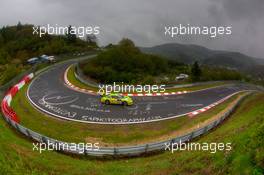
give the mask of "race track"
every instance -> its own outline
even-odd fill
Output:
[[[180,95],[141,97],[133,97],[134,101],[134,105],[129,107],[116,105],[104,105],[99,102],[100,98],[99,96],[91,95],[75,91],[66,86],[63,79],[63,75],[65,71],[75,61],[70,61],[65,63],[55,65],[50,69],[42,73],[33,80],[28,88],[27,95],[30,101],[35,107],[41,111],[56,117],[82,122],[104,124],[126,124],[156,121],[183,116],[193,111],[200,109],[216,102],[230,95],[243,90],[254,90],[253,86],[242,84],[236,84],[208,89],[204,90]]]

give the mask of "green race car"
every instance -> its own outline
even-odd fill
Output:
[[[124,96],[119,94],[115,94],[111,93],[112,94],[104,95],[102,96],[100,101],[102,101],[100,102],[108,105],[111,104],[120,104],[126,106],[128,106],[133,105],[133,101],[132,98],[128,97],[129,96]]]

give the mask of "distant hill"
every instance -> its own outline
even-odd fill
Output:
[[[264,65],[264,59],[256,58],[255,59],[256,63],[260,65]]]
[[[168,44],[165,44],[152,47],[142,47],[140,48],[143,52],[148,53],[160,55],[166,57],[170,59],[176,60],[183,63],[190,64],[194,62],[194,61],[198,61],[202,64],[211,65],[230,68],[231,69],[235,69],[248,72],[249,70],[251,71],[255,66],[260,65],[264,65],[264,59],[250,57],[246,55],[237,52],[233,52],[214,50],[209,49],[201,46],[195,45],[187,45],[172,43]]]
[[[257,65],[256,61],[252,58],[247,56],[240,53],[231,52],[227,52],[225,53],[215,54],[207,58],[202,61],[203,64],[210,65],[214,66],[214,65],[226,67],[228,68],[241,70],[246,71]]]
[[[163,44],[165,45],[160,45],[152,47],[146,48],[147,47],[143,47],[140,49],[144,52],[154,54],[161,55],[170,59],[176,60],[187,64],[191,63],[195,60],[200,61],[205,59],[209,57],[214,55],[214,52],[211,50],[204,47],[199,46],[195,45],[191,45],[173,44]]]

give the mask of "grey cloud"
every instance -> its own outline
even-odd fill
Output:
[[[1,0],[0,15],[0,26],[15,24],[19,21],[41,25],[47,24],[72,25],[82,26],[91,25],[97,25],[101,27],[101,33],[98,39],[102,45],[111,42],[117,43],[123,37],[128,37],[135,41],[137,45],[144,46],[151,46],[168,42],[176,42],[190,44],[199,44],[210,48],[239,51],[253,56],[264,57],[264,51],[261,47],[263,44],[263,25],[264,0],[170,0],[111,0],[80,0],[76,1],[68,0]],[[177,25],[181,23],[183,24],[200,25],[232,25],[233,29],[232,36],[217,38],[219,39],[209,39],[205,37],[181,37],[172,39],[164,36],[164,25]]]
[[[264,17],[264,1],[262,0],[223,0],[223,6],[224,10],[228,15],[231,19],[236,20],[244,20],[246,17],[246,19],[255,20],[260,20],[258,19]]]

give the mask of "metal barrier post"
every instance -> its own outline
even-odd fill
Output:
[[[148,151],[148,149],[149,145],[147,144],[146,143],[145,149],[145,153],[149,152]]]
[[[188,139],[188,141],[192,140],[193,138],[194,132],[196,131],[193,131],[190,135]]]
[[[18,131],[21,132],[21,131],[17,123],[15,123],[15,126]]]
[[[32,137],[28,129],[26,129],[26,132],[31,139]]]
[[[118,151],[117,150],[116,146],[114,149],[114,156],[116,156]]]
[[[205,126],[202,134],[206,133],[207,131],[207,127],[209,126]]]

